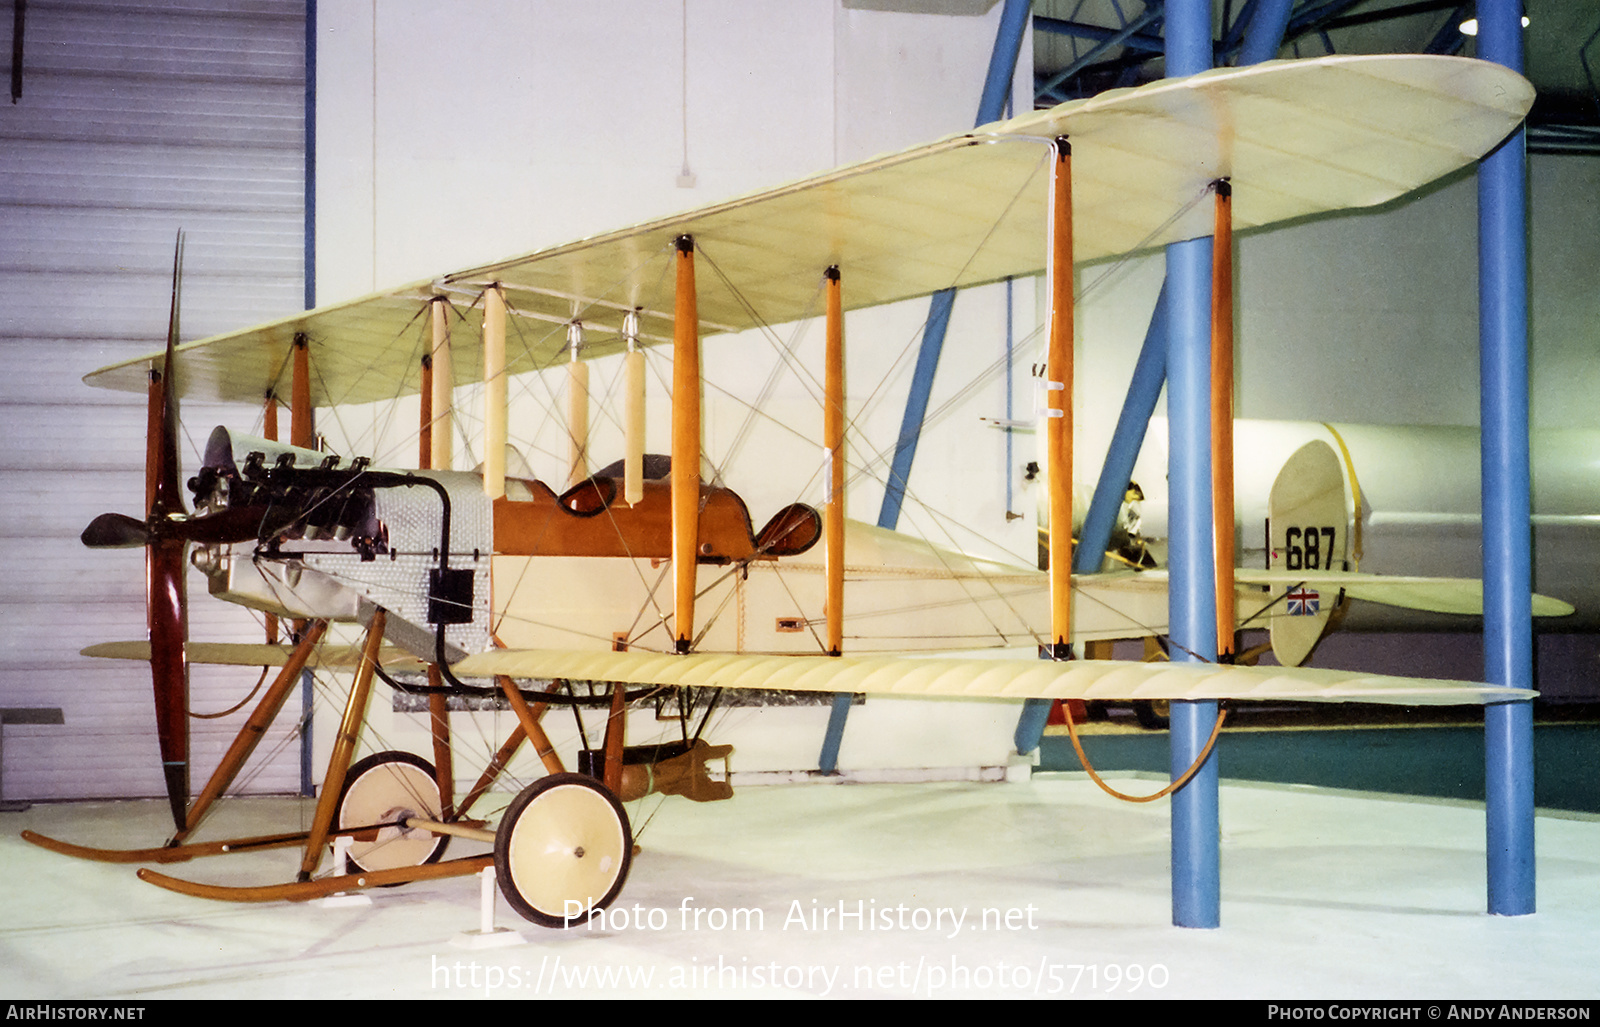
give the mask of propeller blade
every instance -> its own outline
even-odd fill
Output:
[[[186,593],[186,540],[167,528],[175,523],[173,517],[187,512],[180,490],[179,448],[175,350],[178,346],[182,256],[184,237],[180,229],[175,246],[172,291],[165,356],[160,370],[152,370],[148,399],[147,476],[148,519],[146,523],[147,617],[151,646],[151,670],[159,745],[167,793],[177,831],[186,831],[189,792],[188,675],[185,645],[187,638]]]
[[[203,544],[226,544],[255,540],[269,521],[292,521],[292,515],[281,513],[275,518],[272,507],[247,506],[161,523],[157,527],[161,537]],[[81,542],[91,548],[134,548],[151,544],[153,537],[152,528],[139,519],[116,513],[106,513],[95,518],[81,533]]]
[[[148,511],[151,522],[185,512],[180,485],[177,389],[175,371],[175,352],[179,339],[179,312],[181,296],[181,274],[184,237],[180,230],[175,246],[172,292],[165,356],[161,368],[151,371],[147,458]]]
[[[85,528],[80,537],[84,545],[91,548],[131,548],[145,546],[149,540],[149,532],[144,521],[116,513],[105,513],[97,517]]]
[[[186,597],[186,543],[176,538],[155,539],[147,548],[147,610],[151,649],[150,663],[155,702],[158,739],[167,792],[177,830],[185,830],[189,792],[188,671],[184,645],[187,639]]]

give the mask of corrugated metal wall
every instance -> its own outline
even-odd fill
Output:
[[[179,227],[187,233],[182,324],[185,341],[295,311],[302,305],[305,59],[303,0],[193,0],[181,6],[108,0],[29,0],[24,9],[21,98],[0,105],[0,628],[0,707],[61,707],[65,725],[6,727],[3,755],[4,798],[162,795],[148,669],[142,664],[89,660],[77,652],[96,641],[145,638],[142,553],[137,550],[89,552],[77,539],[89,519],[108,510],[142,516],[145,398],[88,388],[80,377],[97,367],[158,349],[165,337],[173,243]],[[259,640],[259,629],[204,597],[203,580],[191,576],[191,634]],[[195,669],[190,707],[201,712],[230,707],[249,691],[258,674]],[[211,426],[224,420],[249,428],[257,413],[184,407],[186,476]],[[194,774],[199,785],[243,717],[194,722]],[[290,742],[282,758],[247,785],[254,790],[294,790],[299,784],[298,753]],[[9,4],[0,31],[11,44]],[[12,46],[3,55],[10,80]]]

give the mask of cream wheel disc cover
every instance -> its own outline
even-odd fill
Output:
[[[423,758],[405,752],[383,752],[363,759],[351,768],[338,806],[337,823],[341,830],[379,824],[391,825],[408,816],[441,820],[442,806],[432,768]],[[426,830],[396,826],[379,827],[375,838],[353,838],[349,851],[349,860],[362,870],[371,871],[417,866],[436,860],[447,839]]]
[[[564,773],[541,780],[519,795],[507,812],[496,843],[496,863],[508,901],[524,916],[549,926],[573,926],[587,921],[594,911],[605,907],[621,888],[631,861],[632,841],[625,814],[614,797],[590,777]]]

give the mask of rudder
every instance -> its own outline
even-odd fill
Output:
[[[1319,571],[1346,569],[1349,518],[1344,478],[1338,456],[1327,443],[1316,439],[1297,450],[1283,465],[1270,491],[1268,531],[1269,569]],[[1269,608],[1269,633],[1274,655],[1283,666],[1298,666],[1309,656],[1326,629],[1338,595],[1325,595],[1303,583],[1282,589],[1274,588],[1274,599]]]

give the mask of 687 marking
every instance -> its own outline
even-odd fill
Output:
[[[1336,555],[1335,549],[1336,529],[1330,526],[1311,526],[1301,527],[1294,526],[1286,528],[1285,567],[1289,570],[1333,570]]]

